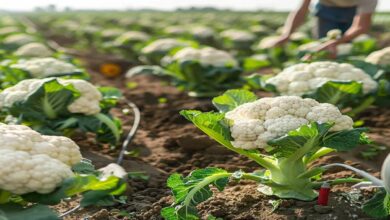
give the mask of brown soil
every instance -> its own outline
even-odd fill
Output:
[[[162,219],[159,214],[162,207],[169,206],[172,202],[169,190],[166,186],[165,181],[170,174],[177,172],[185,175],[197,168],[218,167],[233,171],[241,169],[247,171],[253,171],[259,168],[254,162],[220,147],[178,114],[181,109],[196,109],[204,111],[214,110],[209,100],[192,98],[158,78],[150,76],[137,76],[130,80],[126,80],[124,76],[112,79],[105,78],[95,71],[97,65],[106,60],[97,60],[87,55],[83,59],[88,67],[93,78],[93,83],[100,85],[113,86],[121,89],[126,98],[137,104],[142,113],[142,121],[137,135],[131,144],[129,151],[133,150],[139,152],[139,157],[126,156],[123,165],[127,171],[142,171],[151,177],[149,181],[137,180],[129,180],[130,188],[126,204],[105,208],[92,208],[77,211],[66,219],[127,219],[151,220]],[[316,219],[370,219],[360,211],[358,202],[349,200],[348,194],[351,190],[346,184],[332,188],[329,208],[317,208],[314,202],[304,202],[292,200],[283,200],[278,208],[274,211],[270,202],[279,200],[277,198],[267,197],[257,192],[255,183],[243,181],[239,183],[232,183],[222,192],[216,192],[213,198],[198,206],[204,220],[210,214],[223,219],[242,220],[261,219],[265,220],[286,219],[312,220]],[[322,164],[337,162],[347,163],[367,170],[377,175],[381,164],[389,149],[381,150],[377,152],[370,147],[364,146],[348,153],[326,156],[315,163]],[[390,114],[390,110],[375,108],[362,114],[367,126],[371,128],[370,137],[380,145],[390,145],[390,130],[387,118]],[[93,160],[97,167],[101,167],[111,162],[115,162],[119,149],[111,149],[106,146],[101,146],[94,142],[92,137],[82,137],[77,141],[82,149],[84,157]],[[124,124],[124,130],[128,131],[131,127],[133,116],[122,114],[121,109],[128,107],[122,102],[120,108],[113,110],[114,114],[122,119]],[[354,175],[350,172],[340,169],[333,169],[324,176],[329,179]],[[77,205],[77,201],[71,201],[55,207],[58,211],[63,212]],[[137,84],[136,88],[128,89],[125,84],[130,81]],[[373,152],[370,158],[364,156],[361,152]],[[125,218],[122,213],[127,213]]]

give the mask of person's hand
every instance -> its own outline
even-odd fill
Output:
[[[316,48],[314,52],[326,51],[328,56],[328,58],[332,59],[336,59],[337,57],[337,49],[338,41],[336,40],[330,40],[328,41],[323,43]],[[313,55],[314,54],[308,54],[301,58],[302,61],[308,61],[312,59]]]
[[[316,52],[323,51],[327,51],[329,54],[329,58],[335,59],[337,56],[337,49],[338,41],[336,40],[330,40],[326,42],[325,42],[319,46],[316,50]]]
[[[284,44],[288,42],[289,38],[289,36],[287,35],[282,35],[277,38],[273,40],[265,45],[264,49],[268,49],[270,48],[283,46]]]

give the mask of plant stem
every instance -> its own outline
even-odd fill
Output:
[[[367,108],[372,104],[375,102],[375,97],[371,96],[367,98],[360,104],[360,105],[354,108],[349,112],[347,113],[349,116],[353,117],[365,110]]]
[[[317,188],[322,187],[320,186],[326,182],[330,184],[330,185],[334,185],[348,183],[357,183],[364,182],[364,180],[363,179],[353,178],[341,178],[339,179],[332,180],[326,181],[316,182],[312,182],[311,184],[313,188]]]
[[[185,206],[190,206],[191,202],[192,199],[195,194],[196,193],[201,189],[206,186],[219,179],[229,177],[233,174],[231,173],[219,173],[221,174],[216,174],[205,178],[200,182],[193,188],[190,190],[186,196],[186,198],[183,203],[184,203]]]
[[[270,159],[263,157],[260,155],[256,153],[251,153],[241,149],[233,147],[234,146],[229,146],[223,145],[227,148],[239,154],[246,156],[257,163],[261,166],[267,169],[272,170],[276,169],[278,168],[274,165],[274,161]]]

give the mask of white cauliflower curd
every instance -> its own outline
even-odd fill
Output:
[[[80,70],[75,66],[71,64],[54,58],[48,57],[46,58],[36,58],[29,60],[22,60],[20,61],[16,64],[11,65],[12,68],[17,68],[22,69],[29,72],[33,77],[38,77],[36,78],[52,76],[62,74],[76,72]]]
[[[373,52],[366,57],[365,61],[376,65],[385,66],[389,66],[390,64],[390,47],[386,47],[386,48],[376,51]]]
[[[179,62],[182,62],[192,60],[196,60],[200,62],[203,66],[207,66],[222,67],[230,65],[234,66],[238,66],[238,62],[234,59],[234,57],[227,52],[226,51],[218,50],[214,48],[208,47],[200,49],[190,48],[192,47],[188,47],[180,50],[173,56],[173,60],[175,60]]]
[[[120,35],[120,36],[116,38],[114,42],[117,44],[122,44],[130,42],[144,42],[150,39],[150,36],[147,34],[143,32],[137,31],[129,31]]]
[[[34,155],[22,151],[0,150],[0,189],[2,189],[18,195],[32,192],[45,193],[50,193],[67,178],[73,176],[73,174],[70,167],[57,160],[50,157],[44,154]]]
[[[172,49],[176,47],[184,46],[188,46],[187,44],[178,40],[169,38],[165,38],[167,39],[163,39],[157,40],[151,43],[142,49],[141,53],[148,54],[157,52],[167,52]]]
[[[10,125],[0,124],[0,140],[3,142],[0,146],[0,150],[24,151],[32,155],[36,155],[43,154],[47,155],[52,158],[56,159],[69,166],[75,165],[81,161],[82,157],[80,152],[79,147],[75,142],[70,139],[66,137],[60,136],[50,136],[42,135],[28,127],[23,125]]]
[[[331,131],[347,130],[352,129],[353,121],[350,117],[342,114],[336,106],[326,103],[321,104],[313,99],[307,98],[303,98],[296,96],[281,96],[272,98],[263,98],[256,101],[244,104],[227,113],[225,117],[233,122],[230,128],[233,139],[232,143],[236,148],[249,149],[264,148],[268,141],[284,135],[291,131],[311,122],[326,123],[335,123]]]
[[[15,51],[15,55],[19,56],[28,57],[48,57],[52,55],[54,53],[48,47],[41,43],[38,43],[34,42],[25,45],[19,48]]]
[[[220,36],[227,38],[233,41],[240,42],[247,42],[254,41],[256,37],[253,33],[246,31],[242,30],[230,29],[231,30],[226,30],[220,33]]]
[[[23,125],[8,125],[0,123],[0,189],[5,190],[18,195],[34,192],[43,193],[50,193],[66,179],[74,175],[70,167],[80,162],[82,158],[79,148],[72,140],[66,137],[58,136],[50,136],[42,135],[28,127]]]
[[[339,81],[354,81],[361,82],[363,87],[363,92],[366,94],[376,89],[378,85],[378,83],[362,70],[346,63],[339,63],[327,61],[320,61],[322,62],[305,63],[297,64],[287,68],[275,76],[267,80],[266,83],[274,85],[279,93],[283,95],[301,95],[312,92],[325,83],[332,80]]]
[[[21,46],[35,41],[34,37],[30,35],[26,34],[14,34],[6,37],[3,41],[4,44],[9,45],[16,45]]]
[[[93,115],[99,113],[101,109],[99,105],[101,100],[102,100],[102,96],[98,89],[90,83],[84,80],[78,79],[61,79],[57,78],[58,82],[64,85],[72,85],[81,93],[79,97],[71,103],[68,107],[69,112],[74,113],[79,113],[87,115]],[[48,78],[44,79],[29,79],[21,81],[19,83],[0,92],[0,109],[4,107],[11,107],[14,103],[18,101],[23,101],[27,97],[34,92],[45,82],[54,79],[52,78]]]
[[[196,27],[195,27],[191,29],[191,33],[196,37],[203,38],[210,38],[214,36],[215,36],[215,31],[212,29],[208,27],[200,26]]]

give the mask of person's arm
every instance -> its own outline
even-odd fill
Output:
[[[324,43],[318,47],[316,51],[321,51],[326,50],[330,52],[331,57],[336,57],[337,55],[337,45],[342,43],[346,43],[349,42],[358,36],[364,33],[366,33],[370,30],[372,21],[372,13],[366,13],[364,14],[359,14],[355,16],[353,22],[351,26],[340,39],[334,40],[330,40]]]
[[[304,23],[311,1],[312,0],[303,0],[298,10],[294,11],[290,13],[285,24],[283,32],[283,36],[285,36],[290,37],[292,33],[294,33],[295,30]]]
[[[289,15],[284,26],[282,35],[268,46],[269,48],[271,47],[278,46],[282,45],[287,42],[292,33],[300,26],[304,23],[311,1],[312,0],[303,0],[300,6],[297,11],[292,11]]]

